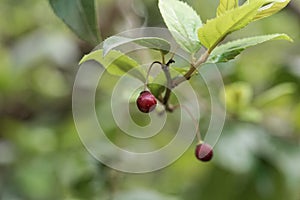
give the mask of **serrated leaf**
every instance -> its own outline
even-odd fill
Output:
[[[101,49],[91,52],[91,53],[84,56],[81,60],[79,64],[81,64],[89,60],[94,60],[101,64],[104,68],[106,68],[107,72],[113,75],[122,76],[128,73],[130,75],[139,79],[144,82],[145,81],[145,77],[143,71],[138,67],[140,66],[136,61],[124,54],[118,51],[113,50],[109,52],[106,56],[103,56],[103,49]]]
[[[239,5],[239,4],[238,0],[220,0],[219,7],[218,5],[217,12],[217,16],[221,16],[222,15],[228,11],[232,10],[233,9],[238,7]]]
[[[94,0],[49,0],[50,5],[57,16],[80,38],[92,44],[98,44],[100,38],[97,23],[95,11],[95,5]]]
[[[269,0],[258,0],[254,1],[249,2],[251,3],[246,2],[241,6],[233,10],[227,12],[221,16],[220,16],[208,21],[203,27],[198,30],[198,36],[201,43],[208,49],[212,49],[230,33],[238,30],[244,27],[250,23],[256,15],[258,13],[258,9],[266,3],[271,1]]]
[[[161,38],[155,37],[146,37],[134,38],[130,38],[119,36],[113,36],[108,38],[104,41],[103,48],[103,52],[105,56],[110,50],[111,50],[119,46],[127,43],[134,42],[142,46],[152,49],[160,51],[165,54],[167,54],[169,51],[171,47],[170,43],[167,41]]]
[[[288,35],[284,34],[270,34],[272,35],[267,35],[251,37],[237,40],[235,41],[229,42],[223,45],[221,45],[215,48],[211,53],[209,57],[207,62],[210,63],[215,63],[226,62],[230,60],[235,58],[237,56],[244,50],[249,47],[266,42],[272,40],[285,40],[292,41],[292,40]]]
[[[254,20],[259,20],[259,19],[267,17],[272,15],[278,12],[283,9],[283,8],[287,6],[287,4],[291,1],[289,0],[278,0],[274,2],[260,8],[258,13],[257,14],[254,18]]]
[[[197,36],[197,30],[202,26],[202,22],[200,18],[196,12],[187,4],[178,0],[159,0],[159,8],[163,18],[166,24],[172,35],[178,44],[185,50],[190,53],[194,53],[198,51],[201,47],[200,43]]]

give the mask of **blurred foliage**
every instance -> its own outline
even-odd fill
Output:
[[[169,167],[153,173],[134,175],[117,172],[104,166],[93,158],[82,145],[77,134],[72,117],[71,100],[72,87],[78,62],[84,54],[90,51],[92,47],[75,37],[67,27],[55,17],[47,1],[33,0],[2,0],[0,8],[0,185],[0,199],[7,200],[29,199],[33,200],[54,199],[77,200],[81,199],[156,200],[204,199],[209,200],[283,200],[300,200],[300,102],[300,27],[299,2],[295,2],[288,8],[272,17],[251,25],[244,30],[231,35],[229,39],[252,35],[285,32],[295,40],[293,44],[279,41],[271,42],[249,49],[232,62],[218,65],[225,82],[228,117],[221,137],[215,148],[215,159],[209,164],[200,163],[193,157],[193,146],[177,161]],[[127,29],[143,26],[164,26],[155,1],[149,0],[142,1],[136,0],[123,1],[97,0],[101,30],[103,38]],[[109,97],[109,82],[99,88],[97,110],[98,114],[105,116],[103,123],[111,138],[122,145],[118,137],[119,131],[110,118],[108,106],[100,100]],[[218,1],[209,1],[187,0],[200,14],[204,21],[213,16],[211,11],[216,9]],[[203,101],[209,103],[210,99],[203,81],[193,77],[192,84],[196,87],[200,87]],[[204,133],[210,120],[210,110],[204,105],[200,127]],[[172,126],[167,129],[167,136],[156,142],[163,145],[172,135]],[[112,84],[115,80],[108,77]]]

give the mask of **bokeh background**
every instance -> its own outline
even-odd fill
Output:
[[[46,0],[1,0],[0,11],[0,200],[49,200],[57,199],[82,200],[86,199],[149,200],[280,200],[300,200],[300,194],[300,19],[300,1],[293,0],[289,7],[269,18],[250,24],[247,28],[232,35],[228,39],[271,33],[286,33],[294,39],[294,43],[279,41],[270,42],[248,49],[232,62],[218,65],[224,79],[226,90],[227,119],[222,135],[214,150],[215,156],[212,162],[203,164],[196,160],[193,155],[193,146],[177,161],[169,167],[156,172],[138,175],[122,173],[108,168],[93,158],[82,145],[77,134],[72,117],[71,99],[73,82],[78,68],[77,64],[83,55],[92,50],[92,46],[79,39],[56,17]],[[164,27],[157,5],[157,0],[97,0],[99,24],[103,38],[133,28],[144,26]],[[213,17],[218,2],[210,0],[187,0],[201,16],[203,21]],[[208,109],[200,121],[201,132],[205,132],[210,118]],[[108,111],[102,101],[98,101],[97,110],[99,115],[106,116]],[[109,134],[113,140],[118,128],[111,122],[104,122],[108,126]],[[209,101],[209,97],[204,91],[202,98]],[[190,80],[197,85],[197,79]],[[199,90],[206,86],[199,84]]]

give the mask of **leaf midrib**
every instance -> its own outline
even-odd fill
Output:
[[[78,7],[80,13],[83,17],[81,18],[83,19],[85,28],[87,29],[89,33],[88,33],[95,42],[99,40],[98,39],[93,33],[93,30],[91,28],[91,24],[89,24],[89,21],[87,16],[84,11],[83,7],[82,2],[81,0],[76,0],[76,4]],[[96,33],[97,35],[97,32]]]

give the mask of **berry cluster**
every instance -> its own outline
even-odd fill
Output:
[[[148,113],[152,111],[156,108],[157,102],[157,101],[154,95],[149,91],[145,89],[146,90],[142,91],[136,101],[136,104],[139,110],[144,113]],[[213,156],[213,149],[209,144],[205,143],[199,138],[199,142],[195,149],[195,155],[197,159],[201,161],[206,162],[211,160]],[[171,59],[164,67],[168,67],[170,63],[171,63],[175,62]],[[147,85],[147,78],[146,81],[145,85]],[[163,69],[163,65],[160,63],[162,66]]]

